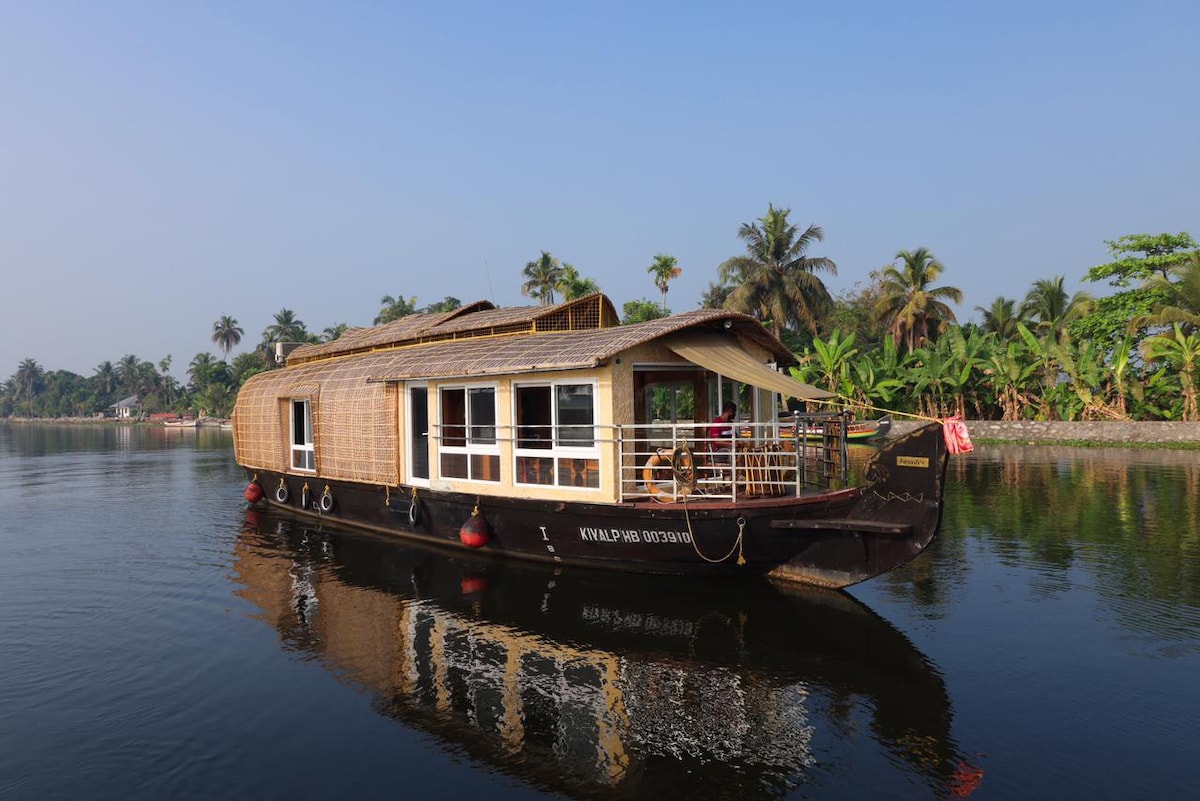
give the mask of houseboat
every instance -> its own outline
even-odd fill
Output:
[[[651,573],[723,575],[755,573],[829,587],[843,587],[876,576],[911,559],[929,545],[939,528],[947,451],[940,423],[930,423],[886,442],[867,465],[861,481],[849,480],[845,418],[831,412],[781,415],[788,398],[819,404],[832,395],[781,373],[795,358],[777,338],[751,317],[727,310],[698,310],[624,327],[607,297],[597,294],[553,305],[502,309],[484,300],[448,312],[411,315],[381,326],[351,329],[337,340],[279,352],[282,368],[255,375],[240,390],[233,417],[236,458],[250,479],[245,498],[395,535],[545,562]],[[824,434],[817,442],[796,434],[818,425]]]

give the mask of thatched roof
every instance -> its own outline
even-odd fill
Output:
[[[610,301],[603,295],[596,293],[582,298],[551,305],[523,307],[495,308],[489,301],[479,301],[449,312],[413,314],[377,327],[350,329],[338,339],[328,343],[302,345],[289,354],[287,363],[293,365],[340,356],[441,341],[471,339],[516,334],[531,334],[554,331],[581,331],[619,326],[619,318]]]
[[[794,363],[792,355],[776,338],[750,317],[726,310],[698,310],[638,324],[589,330],[483,336],[413,344],[298,363],[291,359],[286,369],[259,374],[252,381],[261,385],[270,384],[279,392],[290,393],[297,387],[355,378],[360,381],[379,382],[427,378],[439,379],[593,368],[636,346],[654,341],[682,331],[706,331],[723,336],[748,339],[773,354],[780,364]]]

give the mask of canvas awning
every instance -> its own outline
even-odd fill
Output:
[[[669,349],[691,362],[726,377],[748,384],[802,400],[816,400],[834,398],[835,394],[798,381],[757,361],[742,348],[735,337],[698,332],[689,332],[669,337],[663,341]]]

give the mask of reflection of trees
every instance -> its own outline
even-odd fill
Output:
[[[1152,630],[1159,636],[1195,637],[1194,610],[1200,606],[1200,464],[1191,452],[1064,448],[1041,446],[997,446],[982,448],[972,457],[952,459],[947,476],[946,502],[942,532],[926,555],[884,579],[890,592],[934,612],[950,602],[953,590],[971,570],[966,548],[971,540],[982,542],[1003,566],[1033,571],[1035,593],[1060,594],[1078,586],[1081,574],[1099,596],[1107,601],[1122,626],[1138,631]]]

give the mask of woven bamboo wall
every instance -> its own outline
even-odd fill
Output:
[[[238,462],[246,467],[280,471],[289,469],[289,440],[290,424],[287,399],[307,397],[311,401],[318,473],[326,478],[394,485],[399,484],[396,392],[393,386],[377,382],[367,383],[371,365],[366,361],[349,359],[339,363],[327,363],[259,374],[248,381],[239,394],[235,416],[235,453]]]

